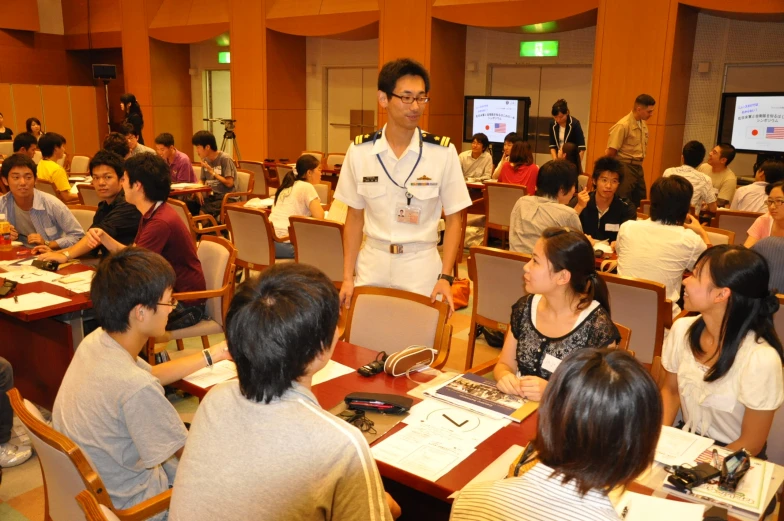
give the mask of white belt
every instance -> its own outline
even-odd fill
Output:
[[[428,250],[437,246],[437,242],[425,242],[399,243],[393,243],[376,239],[370,237],[366,237],[365,240],[366,245],[376,249],[394,254],[410,253]]]

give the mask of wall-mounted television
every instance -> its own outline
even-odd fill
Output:
[[[491,143],[503,143],[505,136],[511,132],[516,132],[525,138],[528,133],[528,123],[531,101],[530,97],[478,96],[464,96],[464,142],[470,142],[473,135],[477,133],[485,133]]]
[[[730,143],[740,152],[761,154],[768,153],[784,153],[784,92],[767,92],[765,93],[723,93],[722,99],[718,130],[718,142]]]

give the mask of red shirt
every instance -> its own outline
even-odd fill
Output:
[[[522,185],[526,186],[527,194],[534,195],[536,191],[536,185],[539,167],[535,164],[527,165],[522,165],[515,169],[510,161],[503,164],[502,169],[499,175],[498,181],[502,183],[508,183]]]
[[[136,246],[142,247],[161,255],[170,263],[176,273],[176,279],[173,290],[176,293],[206,290],[206,282],[191,234],[175,211],[168,204],[162,203],[158,207],[154,206],[142,217],[134,242]],[[202,303],[204,299],[182,302],[186,305],[194,305]]]

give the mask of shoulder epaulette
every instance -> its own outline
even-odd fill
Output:
[[[450,138],[446,136],[439,136],[422,131],[422,137],[423,141],[429,143],[446,147],[448,147],[451,142]]]
[[[382,134],[381,130],[377,131],[379,132],[369,134],[365,134],[357,135],[353,144],[360,145],[367,142],[372,142],[373,140],[381,138]]]

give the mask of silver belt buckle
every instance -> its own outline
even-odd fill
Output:
[[[389,252],[392,254],[402,254],[403,252],[403,245],[401,244],[390,244],[389,247]]]

